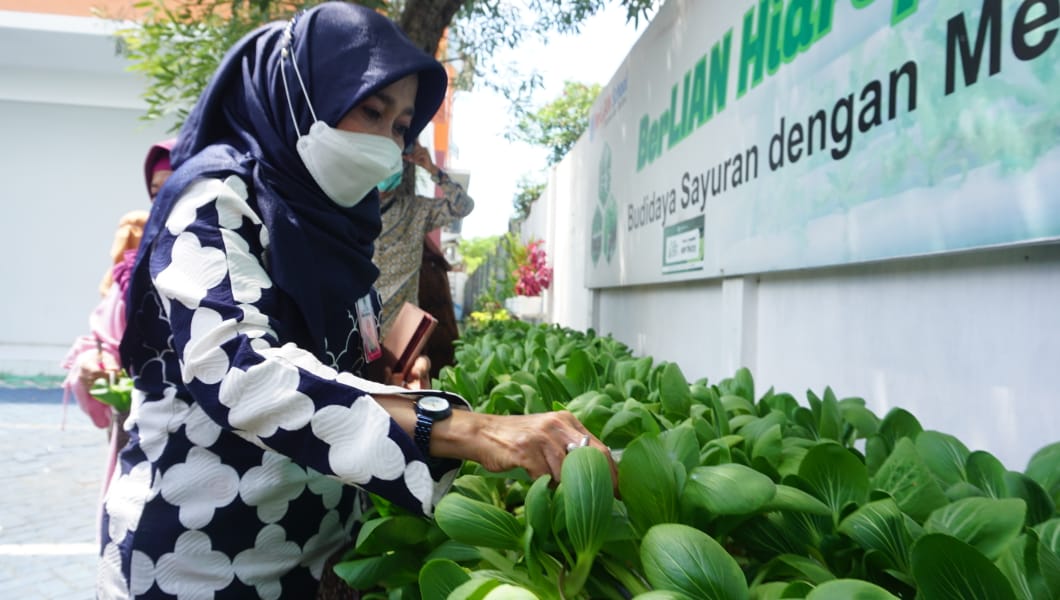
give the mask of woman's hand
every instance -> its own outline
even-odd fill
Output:
[[[554,482],[560,482],[562,466],[570,447],[591,446],[604,453],[610,464],[614,494],[618,496],[617,469],[609,448],[593,435],[568,410],[526,415],[495,415],[455,409],[450,417],[434,423],[431,436],[430,454],[436,457],[475,461],[491,472],[501,472],[515,468],[524,468],[534,479],[548,473]],[[376,396],[375,398],[411,437],[416,424],[414,402],[411,398],[398,396]]]
[[[432,176],[437,176],[438,169],[431,158],[429,151],[417,141],[414,144],[412,151],[404,156],[405,160],[423,168],[429,172]]]
[[[101,378],[108,379],[112,373],[116,376],[120,373],[121,369],[114,358],[106,352],[89,351],[81,353],[78,357],[76,365],[78,380],[86,390],[90,390],[94,385],[95,381]]]
[[[402,373],[393,373],[388,366],[384,371],[384,382],[390,385],[402,387],[413,390],[429,389],[431,385],[430,374],[431,364],[430,359],[426,356],[421,355],[415,360],[406,379]]]
[[[491,472],[500,472],[518,467],[525,468],[534,479],[548,473],[556,483],[560,480],[562,464],[568,452],[568,447],[586,445],[597,448],[607,456],[611,469],[614,490],[617,496],[617,470],[609,448],[593,435],[568,410],[526,415],[492,415],[454,411],[453,417],[435,425],[435,438],[432,442],[432,452],[437,455],[474,460]]]

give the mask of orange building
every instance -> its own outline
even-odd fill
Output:
[[[0,10],[89,17],[95,15],[94,9],[98,9],[103,15],[113,18],[131,18],[143,11],[133,8],[137,0],[0,0]]]

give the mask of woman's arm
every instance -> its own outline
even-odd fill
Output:
[[[422,168],[428,172],[433,180],[442,190],[442,199],[417,197],[418,201],[431,203],[431,209],[426,220],[426,230],[429,231],[447,225],[456,219],[469,215],[474,210],[474,202],[461,185],[449,177],[443,170],[436,166],[430,156],[430,152],[417,142],[410,154],[406,155],[406,160]]]
[[[431,502],[452,477],[432,476],[426,467],[427,460],[412,440],[415,423],[414,399],[397,394],[404,391],[335,371],[305,350],[279,338],[284,325],[276,319],[278,297],[263,263],[268,236],[247,203],[240,181],[216,182],[192,188],[175,208],[152,252],[151,273],[173,332],[172,344],[181,361],[181,381],[204,413],[218,425],[259,446],[288,456],[295,462],[430,514]],[[523,466],[533,475],[548,473],[557,478],[567,443],[579,441],[586,431],[568,412],[505,418],[454,410],[454,416],[437,424],[430,451],[435,457],[476,460],[494,471]],[[150,401],[141,410],[151,411]]]
[[[569,411],[559,411],[527,415],[494,415],[456,410],[451,417],[434,424],[430,444],[431,456],[471,460],[495,473],[519,467],[525,468],[533,478],[547,474],[559,482],[562,463],[570,443],[578,444],[588,435],[589,444],[602,450],[610,458],[610,450],[586,429]],[[377,396],[377,400],[408,434],[412,435],[416,421],[414,403],[405,397]],[[617,483],[617,477],[612,460],[613,475]]]
[[[433,501],[453,478],[443,473],[430,473],[425,458],[412,439],[372,396],[404,391],[333,369],[312,353],[290,342],[287,325],[281,320],[283,296],[274,286],[264,262],[268,251],[268,233],[247,202],[246,188],[238,178],[225,181],[207,180],[191,185],[174,209],[150,251],[149,263],[160,312],[156,326],[172,334],[166,347],[151,349],[160,359],[145,358],[137,371],[137,388],[151,392],[134,411],[134,417],[151,430],[140,438],[150,456],[161,452],[167,438],[179,434],[180,422],[188,423],[185,435],[209,449],[224,429],[253,444],[286,457],[298,465],[372,491],[410,509],[430,514]],[[350,351],[361,351],[354,332],[335,332],[344,340],[352,334]],[[179,371],[161,369],[153,365],[175,365],[179,360]],[[450,460],[450,472],[460,464]],[[206,428],[193,431],[192,424]]]

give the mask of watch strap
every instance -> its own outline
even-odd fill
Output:
[[[424,456],[430,457],[430,442],[434,421],[432,417],[425,414],[417,408],[417,414],[414,432],[414,441]]]

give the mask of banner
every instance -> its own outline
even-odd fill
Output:
[[[585,164],[597,168],[579,181],[579,197],[591,203],[588,287],[608,287],[834,265],[1060,239],[1060,0],[671,0],[665,4],[593,106],[589,130],[575,149]]]

